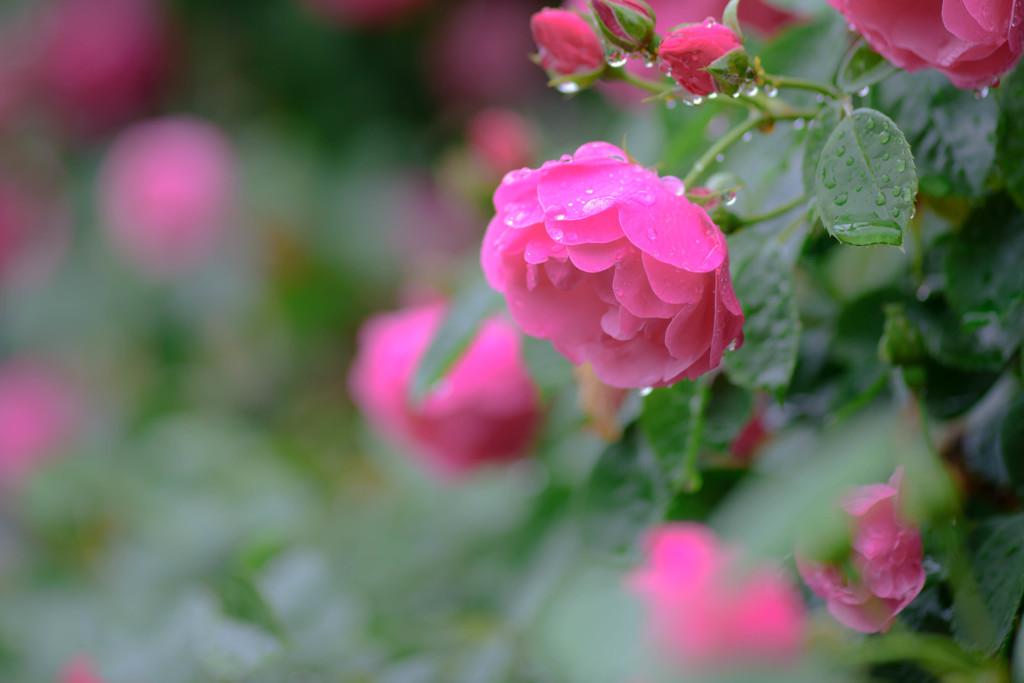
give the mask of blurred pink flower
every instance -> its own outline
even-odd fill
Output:
[[[537,392],[521,356],[521,337],[512,323],[498,317],[487,320],[464,353],[418,406],[413,404],[408,394],[413,375],[445,313],[445,305],[434,303],[370,317],[360,332],[359,348],[349,376],[350,393],[370,424],[382,435],[394,439],[434,473],[444,478],[458,478],[485,464],[508,462],[525,456],[539,421]]]
[[[104,161],[100,178],[98,199],[110,238],[125,258],[142,272],[157,277],[174,276],[197,264],[214,250],[231,217],[234,204],[235,166],[232,148],[222,133],[210,124],[198,119],[182,116],[159,119],[135,125],[124,132],[117,138]]]
[[[71,229],[69,216],[63,200],[53,192],[46,192],[23,179],[0,175],[0,285],[33,285],[45,280],[52,274],[65,253]]]
[[[847,576],[838,565],[825,564],[797,555],[799,571],[808,587],[826,602],[829,612],[839,621],[850,628],[867,633],[887,632],[897,616],[922,590],[926,577],[922,564],[922,544],[919,528],[904,518],[899,507],[903,467],[898,467],[888,483],[862,486],[843,499],[840,507],[849,514],[852,540],[850,561],[858,576]]]
[[[711,668],[766,662],[783,663],[793,660],[801,651],[805,629],[805,610],[797,592],[777,571],[762,566],[746,571],[740,569],[736,551],[722,544],[708,527],[697,523],[671,523],[654,528],[646,538],[647,560],[629,576],[628,585],[644,599],[656,640],[666,653],[687,664]]]
[[[0,366],[0,486],[16,485],[43,461],[58,454],[60,448],[72,439],[80,421],[80,409],[79,398],[69,382],[52,368],[36,361],[22,360],[8,361]]]
[[[97,674],[91,661],[85,655],[80,655],[69,661],[61,671],[59,675],[58,683],[105,683],[105,681]]]
[[[416,269],[423,268],[430,270],[440,264],[450,263],[451,257],[464,255],[466,251],[479,242],[481,218],[473,207],[451,195],[430,176],[412,171],[391,173],[389,189],[393,198],[380,219],[386,221],[390,246],[406,266]]]
[[[375,27],[391,25],[401,21],[433,0],[302,0],[304,4],[324,18],[345,27]]]
[[[427,77],[435,93],[445,101],[462,106],[478,106],[482,104],[521,104],[523,97],[543,90],[543,76],[527,57],[534,49],[530,31],[530,17],[536,5],[524,0],[468,0],[456,6],[441,22],[428,41],[423,62],[427,70]]]
[[[718,366],[727,347],[741,345],[744,317],[730,282],[726,239],[702,208],[687,199],[681,181],[629,161],[624,150],[605,142],[590,142],[558,160],[545,162],[539,169],[523,169],[509,173],[494,193],[495,217],[490,221],[481,252],[481,265],[490,285],[504,294],[513,318],[527,334],[550,340],[559,352],[578,365],[589,362],[598,378],[615,387],[667,386],[684,378],[693,379]]]
[[[168,63],[168,32],[159,3],[152,0],[56,0],[44,16],[41,53],[38,68],[39,85],[43,95],[76,132],[91,132],[124,122],[137,115],[154,99]]]
[[[466,137],[471,151],[478,165],[495,178],[499,178],[509,171],[532,163],[536,155],[536,133],[532,126],[524,117],[514,110],[501,108],[488,108],[477,113],[468,123],[466,129]]]

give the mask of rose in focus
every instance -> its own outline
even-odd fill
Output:
[[[487,320],[463,354],[418,405],[412,402],[408,393],[417,367],[445,314],[445,305],[431,304],[374,316],[365,323],[359,335],[359,347],[349,378],[350,393],[368,421],[379,433],[391,436],[433,472],[444,478],[458,477],[488,463],[510,462],[526,455],[539,420],[537,391],[521,357],[521,336],[511,323],[499,317]]]
[[[825,600],[829,611],[838,621],[851,628],[866,633],[887,632],[898,614],[922,591],[926,578],[922,563],[922,542],[918,527],[904,518],[900,509],[900,493],[903,470],[899,467],[887,483],[862,486],[843,499],[840,507],[850,516],[851,544],[850,562],[857,573],[856,577],[849,576],[837,565],[825,564],[797,555],[798,568],[804,581],[813,592]]]
[[[654,528],[646,539],[647,560],[629,576],[629,586],[642,597],[649,613],[654,637],[664,651],[686,664],[707,667],[770,662],[781,663],[791,661],[799,654],[804,638],[806,616],[802,601],[793,587],[778,571],[762,566],[744,572],[740,569],[736,552],[720,542],[708,527],[695,523],[673,523]]]
[[[701,23],[683,27],[669,32],[659,45],[658,54],[659,69],[674,80],[687,91],[696,95],[705,96],[716,91],[714,77],[704,69],[730,51],[742,49],[742,43],[732,29],[709,18]]]
[[[575,364],[591,363],[598,379],[620,388],[668,385],[687,377],[692,379],[718,366],[726,349],[742,343],[743,314],[731,286],[725,238],[702,208],[687,200],[681,181],[628,161],[625,152],[609,143],[593,142],[538,169],[523,169],[507,174],[493,196],[496,214],[488,226],[482,249],[482,267],[491,286],[504,294],[514,319],[527,334],[551,340],[556,349]]]
[[[927,68],[934,68],[944,73],[957,88],[987,88],[1020,60],[1024,38],[1024,5],[1013,0],[919,0],[891,3],[878,2],[874,0],[828,0],[866,40],[873,49],[897,66],[911,72]]]
[[[101,173],[98,199],[111,240],[126,259],[144,273],[157,277],[173,276],[191,268],[213,251],[225,229],[234,205],[235,166],[231,146],[218,129],[202,120],[182,116],[154,120],[129,128],[117,138],[104,162]]]

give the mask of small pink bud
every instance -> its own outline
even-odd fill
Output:
[[[141,271],[158,278],[176,275],[194,266],[214,250],[232,212],[235,175],[233,153],[228,142],[218,129],[201,120],[188,117],[171,117],[136,125],[120,135],[113,145],[101,169],[99,200],[110,237],[123,256]]]
[[[546,8],[534,14],[531,20],[531,28],[534,39],[539,49],[538,56],[539,64],[552,75],[575,75],[590,74],[604,67],[604,49],[594,27],[578,13],[570,10]]]
[[[499,178],[509,171],[529,165],[534,161],[536,144],[536,134],[529,122],[519,114],[511,109],[490,108],[481,111],[472,118],[467,126],[466,133],[467,141],[478,165],[485,169],[495,178]]]
[[[838,565],[821,563],[797,554],[797,565],[804,582],[816,594],[825,600],[829,611],[838,621],[855,630],[867,633],[887,632],[899,613],[913,601],[923,588],[926,578],[922,563],[923,550],[920,532],[917,525],[905,519],[900,508],[903,468],[899,466],[887,484],[872,484],[860,487],[844,498],[840,506],[850,517],[851,542],[850,563],[857,573],[855,577],[847,576]]]
[[[645,49],[653,39],[655,26],[655,14],[649,5],[641,0],[592,0],[592,7],[597,18],[599,27],[607,40],[617,46],[631,52]]]
[[[714,76],[703,70],[728,52],[742,48],[742,42],[731,29],[710,19],[701,23],[683,27],[669,32],[659,45],[658,54],[659,67],[662,72],[670,76],[682,87],[689,92],[700,96],[704,96],[716,91]]]
[[[85,655],[79,655],[68,662],[62,670],[59,676],[58,683],[106,683],[97,673],[91,661]]]

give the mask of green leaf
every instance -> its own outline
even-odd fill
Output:
[[[681,468],[687,443],[696,415],[695,409],[699,393],[698,383],[691,381],[680,381],[672,386],[656,389],[644,398],[643,407],[640,419],[640,425],[652,448],[662,470],[674,481]]]
[[[1010,193],[1020,206],[1024,207],[1024,166],[1021,162],[1024,157],[1024,69],[1016,68],[1003,82],[998,91],[998,122],[996,130],[996,161],[1004,176]]]
[[[649,526],[662,518],[666,503],[667,487],[663,473],[640,437],[635,424],[627,429],[622,439],[605,450],[595,465],[585,491],[583,532],[589,548],[600,553],[621,556],[635,551],[642,532]]]
[[[960,581],[954,588],[953,631],[959,643],[969,650],[989,656],[1000,651],[1010,635],[1018,608],[1024,595],[1024,515],[988,518],[970,536],[971,580]]]
[[[1018,393],[1010,402],[999,432],[999,441],[1003,463],[1016,490],[1019,495],[1024,494],[1024,393]]]
[[[997,106],[993,98],[977,99],[972,92],[955,88],[944,75],[933,71],[923,71],[914,74],[898,73],[876,87],[874,100],[880,108],[889,113],[905,135],[914,153],[921,191],[927,194],[939,196],[949,195],[975,197],[984,194],[987,180],[996,157],[995,139],[996,135]]]
[[[907,319],[919,329],[926,348],[930,356],[943,365],[976,372],[996,372],[1002,369],[1020,342],[1021,331],[1004,325],[995,317],[969,317],[961,316],[944,303],[943,296],[933,295],[926,302],[908,301],[906,308]]]
[[[880,112],[868,109],[859,109],[839,123],[827,141],[818,164],[815,188],[820,216],[829,232],[842,242],[859,246],[878,244],[901,245],[912,215],[917,189],[917,180],[913,158],[906,140],[894,122]]]
[[[873,51],[864,40],[860,38],[845,56],[836,79],[836,84],[843,92],[852,93],[857,93],[887,77],[897,69],[882,57]]]
[[[739,38],[742,42],[743,36],[738,17],[738,9],[740,0],[730,0],[723,12],[722,19],[722,23],[731,29]]]
[[[946,294],[953,308],[963,316],[972,316],[981,320],[986,314],[993,314],[1003,322],[1014,316],[1019,316],[1024,299],[1024,226],[1024,215],[1007,195],[1001,194],[991,198],[971,214],[947,251],[946,268],[947,283]]]
[[[803,185],[808,196],[814,196],[816,189],[816,179],[818,164],[823,150],[827,141],[839,123],[843,115],[841,106],[834,102],[825,106],[810,123],[807,130],[802,168]]]
[[[794,291],[791,269],[784,259],[780,246],[774,239],[769,239],[762,248],[746,261],[733,261],[733,282],[736,294],[745,314],[743,346],[727,355],[722,362],[728,377],[739,386],[752,390],[767,390],[782,398],[789,383],[795,366],[799,340],[800,323]]]
[[[224,614],[237,620],[255,625],[280,638],[284,638],[284,632],[279,621],[257,588],[248,577],[238,574],[232,574],[222,578],[215,586],[216,593],[220,599]]]
[[[483,321],[500,307],[502,298],[482,279],[456,296],[416,370],[411,387],[411,396],[414,401],[421,401],[450,368],[471,342]]]

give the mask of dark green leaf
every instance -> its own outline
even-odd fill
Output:
[[[436,333],[432,342],[418,365],[411,386],[412,400],[417,401],[422,400],[429,391],[444,375],[470,343],[484,319],[499,308],[502,298],[485,281],[481,280],[456,296]]]
[[[929,413],[940,419],[949,419],[963,414],[977,404],[992,387],[999,375],[994,372],[972,372],[945,365],[929,359],[924,365],[925,382],[924,397],[926,406]]]
[[[1010,402],[1008,407],[999,432],[999,440],[1002,460],[1013,484],[1019,495],[1024,495],[1024,393],[1018,393]]]
[[[249,578],[238,574],[232,574],[218,581],[215,587],[225,615],[255,625],[280,638],[284,637],[283,628],[269,605]]]
[[[1021,162],[1024,157],[1024,69],[1018,67],[1005,79],[998,91],[998,123],[996,131],[996,156],[998,165],[1006,179],[1008,189],[1019,205],[1024,207],[1024,166]]]
[[[955,88],[944,75],[933,71],[923,71],[914,74],[898,73],[876,87],[878,106],[888,112],[904,133],[913,151],[920,181],[921,191],[934,195],[952,195],[974,197],[983,194],[987,178],[996,156],[995,143],[997,109],[993,98],[977,99],[971,92]]]
[[[1005,326],[998,319],[962,317],[949,307],[940,295],[932,295],[926,302],[907,301],[906,311],[907,319],[919,329],[929,355],[941,364],[969,371],[996,372],[1004,366],[1020,342],[1020,330]]]
[[[665,515],[667,519],[676,521],[683,520],[692,520],[703,521],[712,513],[717,506],[733,488],[747,474],[746,470],[736,469],[709,469],[702,472],[702,487],[694,493],[679,493],[672,500]]]
[[[819,159],[827,141],[842,118],[842,107],[837,103],[830,103],[824,107],[814,119],[810,122],[805,139],[805,147],[802,168],[802,177],[805,190],[809,196],[814,196],[816,189],[816,176]]]
[[[904,233],[912,216],[917,189],[917,180],[913,158],[906,140],[894,122],[879,112],[867,109],[858,109],[839,123],[826,143],[818,165],[815,189],[819,213],[828,231],[840,241],[859,246],[878,244],[902,245]]]
[[[739,386],[752,390],[768,390],[781,397],[789,384],[795,365],[799,341],[800,323],[793,288],[792,273],[784,259],[778,243],[770,238],[761,250],[748,260],[733,263],[733,285],[746,317],[743,346],[727,355],[723,363],[728,377]]]
[[[987,203],[971,214],[947,253],[946,268],[947,283],[946,294],[953,308],[962,315],[983,322],[989,313],[1003,322],[1012,316],[1019,317],[1024,297],[1024,215],[1007,195],[1001,194],[989,199]]]
[[[843,91],[849,93],[857,93],[885,78],[895,71],[895,67],[871,49],[864,40],[860,39],[850,50],[845,57],[840,67],[836,80],[837,86]]]
[[[608,447],[599,458],[591,474],[585,493],[584,535],[590,548],[598,552],[618,556],[629,554],[637,549],[637,543],[643,531],[649,526],[662,518],[666,502],[666,484],[664,476],[649,450],[644,445],[636,425],[627,429],[621,441]]]
[[[1001,649],[1010,634],[1018,608],[1024,595],[1024,515],[989,518],[970,537],[971,580],[963,581],[955,587],[954,596],[953,630],[957,639],[963,646],[980,654],[991,656]]]
[[[691,432],[700,388],[696,382],[683,380],[669,387],[656,389],[644,398],[640,424],[659,462],[661,469],[674,479],[682,464],[688,438]]]

